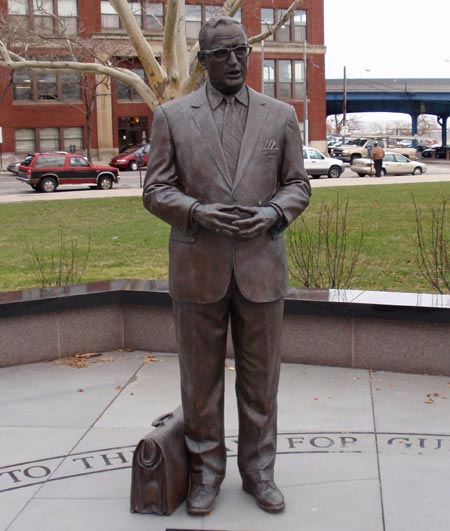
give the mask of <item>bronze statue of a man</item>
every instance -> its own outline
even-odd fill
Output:
[[[235,355],[236,391],[239,416],[238,465],[245,491],[255,496],[258,506],[267,512],[279,512],[285,508],[284,497],[274,481],[277,428],[277,393],[280,365],[279,346],[287,281],[287,267],[283,231],[308,206],[311,189],[303,164],[301,139],[295,111],[291,106],[253,91],[245,83],[250,48],[243,27],[232,18],[220,17],[208,21],[201,29],[199,60],[209,73],[206,85],[188,96],[166,103],[156,109],[153,122],[150,159],[144,185],[144,204],[148,210],[171,225],[169,249],[169,286],[174,305],[186,442],[190,461],[190,484],[186,508],[191,515],[203,515],[211,512],[225,474],[226,452],[224,441],[224,372],[227,332],[230,322]]]

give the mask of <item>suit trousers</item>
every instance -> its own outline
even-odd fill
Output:
[[[280,356],[279,347],[283,317],[284,299],[263,303],[251,302],[242,296],[233,277],[225,297],[217,302],[202,304],[174,300],[175,320],[179,355],[182,402],[185,422],[185,436],[190,462],[191,481],[218,486],[222,482],[226,467],[226,448],[224,438],[224,379],[227,333],[230,322],[235,356],[236,381],[235,386],[238,410],[239,429],[238,444],[238,465],[241,476],[257,480],[272,480],[276,453],[277,425],[277,397],[280,367]]]

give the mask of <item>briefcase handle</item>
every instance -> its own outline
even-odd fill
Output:
[[[173,416],[173,412],[168,412],[154,419],[151,425],[154,427],[159,427],[164,425],[166,420],[172,418]]]

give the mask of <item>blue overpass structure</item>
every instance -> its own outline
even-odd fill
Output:
[[[417,124],[419,115],[424,114],[436,115],[442,130],[442,146],[447,145],[447,121],[450,114],[450,79],[402,79],[346,79],[345,88],[343,79],[332,79],[326,80],[326,99],[327,115],[342,114],[345,104],[347,113],[370,112],[390,112],[407,113],[412,117],[412,135],[417,134]]]

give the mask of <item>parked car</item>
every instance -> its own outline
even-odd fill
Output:
[[[37,153],[30,155],[20,164],[17,179],[31,186],[34,190],[42,192],[54,192],[58,186],[65,185],[82,185],[86,184],[99,189],[106,190],[111,189],[114,183],[119,183],[119,170],[108,165],[94,164],[90,162],[83,155],[54,152],[56,153]]]
[[[339,160],[326,157],[319,151],[317,149],[310,147],[303,147],[303,155],[305,168],[308,174],[309,175],[314,178],[318,178],[323,175],[326,175],[330,178],[339,178],[345,168],[343,162]]]
[[[12,173],[16,175],[18,174],[18,170],[19,166],[21,163],[20,161],[12,161],[14,162],[10,162],[7,166],[7,170]]]
[[[382,175],[402,175],[406,174],[419,175],[426,172],[427,170],[426,164],[418,161],[413,161],[404,156],[397,153],[386,152],[383,160]],[[370,159],[364,158],[354,159],[350,169],[355,172],[361,177],[369,175],[375,175],[373,161]]]
[[[14,161],[9,164],[8,163],[7,170],[16,175],[18,174],[20,164],[21,165],[28,165],[29,163],[32,159],[34,155],[35,154],[27,154],[27,155],[24,160],[18,161]]]
[[[140,167],[147,166],[148,162],[148,158],[150,150],[150,145],[151,144],[147,143],[140,146],[132,146],[128,148],[124,151],[111,159],[110,164],[112,166],[120,169],[121,170],[127,170],[127,169],[135,171]]]
[[[355,159],[360,158],[368,157],[376,142],[377,144],[384,148],[387,144],[382,139],[367,137],[366,138],[348,139],[341,145],[330,149],[330,155],[333,157],[352,164]],[[398,146],[394,147],[390,147],[390,151],[399,153],[412,160],[416,160],[417,158],[416,148],[410,147]]]
[[[422,158],[430,158],[445,159],[447,156],[447,152],[450,150],[450,146],[444,146],[443,148],[441,144],[436,144],[438,145],[431,146],[426,149],[425,148],[422,152]]]

